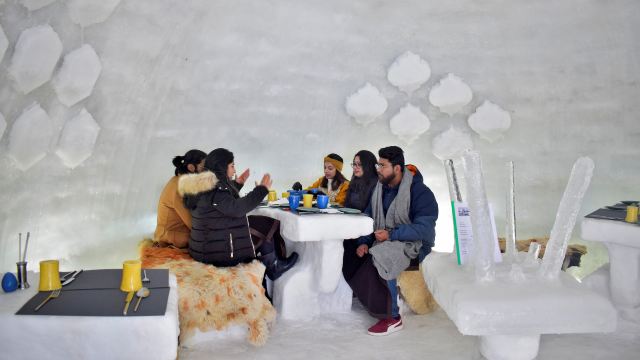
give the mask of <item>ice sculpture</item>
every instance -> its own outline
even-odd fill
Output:
[[[467,150],[473,149],[473,142],[470,135],[451,126],[449,129],[436,136],[433,140],[432,145],[432,153],[438,158],[442,160],[460,157]]]
[[[400,110],[390,121],[390,129],[392,133],[409,144],[416,140],[419,136],[428,130],[430,126],[430,120],[419,108],[409,104],[408,104]]]
[[[490,142],[494,142],[502,137],[504,132],[510,128],[511,124],[511,118],[509,113],[497,105],[494,104],[489,101],[485,101],[468,119],[468,123],[471,128],[483,138]]]
[[[487,216],[480,161],[478,154],[471,151],[464,156],[469,202],[473,219],[479,217],[477,208],[486,212],[473,223],[474,241],[472,259],[476,256],[481,260],[475,262],[475,274],[456,264],[455,254],[431,253],[422,263],[423,276],[434,297],[462,334],[480,336],[480,351],[486,359],[513,360],[530,360],[537,357],[541,334],[601,333],[615,331],[617,321],[617,313],[609,300],[584,286],[566,273],[559,271],[567,244],[582,197],[589,183],[593,169],[593,162],[587,158],[581,158],[576,162],[560,206],[552,235],[556,242],[545,250],[552,253],[548,260],[549,266],[544,265],[547,255],[541,266],[537,258],[540,244],[532,243],[528,255],[516,258],[517,262],[505,262],[491,266],[491,252],[486,250],[487,245],[495,243],[486,236],[491,233]],[[476,243],[478,221],[484,221],[485,245]],[[487,272],[493,275],[494,281],[485,281]],[[554,275],[541,277],[547,270]]]
[[[509,262],[513,262],[517,261],[517,252],[515,243],[516,239],[516,228],[515,205],[515,184],[514,165],[513,161],[507,162],[507,169],[509,177],[508,189],[506,207],[506,220],[507,218],[505,241],[505,259]]]
[[[14,79],[19,90],[26,94],[37,88],[49,80],[61,54],[62,50],[62,44],[56,32],[48,25],[41,25],[24,30],[20,35],[16,44],[14,53],[8,71]]]
[[[457,113],[472,100],[473,95],[470,87],[460,78],[453,74],[449,73],[446,77],[441,80],[438,84],[433,87],[429,94],[429,100],[431,104],[439,108],[441,112],[447,113],[449,116]]]
[[[2,139],[2,137],[6,128],[7,124],[5,119],[2,113],[0,113],[0,139]]]
[[[418,55],[408,51],[407,52],[399,56],[390,67],[388,70],[387,78],[390,83],[397,87],[402,91],[409,94],[418,89],[422,85],[428,81],[431,75],[431,70],[429,64]]]
[[[2,26],[0,26],[0,61],[1,63],[9,43],[9,42],[3,30]]]
[[[386,98],[382,95],[378,89],[369,83],[368,83],[347,98],[346,105],[346,110],[349,115],[354,118],[356,122],[362,125],[366,125],[372,122],[386,111],[388,104]]]
[[[94,24],[100,23],[104,21],[109,17],[120,2],[120,0],[103,0],[97,1],[75,0],[67,0],[65,3],[68,9],[70,18],[74,23],[84,27]]]
[[[29,11],[33,11],[39,9],[48,5],[56,1],[54,0],[20,0],[20,1]]]
[[[467,190],[467,200],[471,213],[471,218],[473,234],[473,241],[471,258],[474,269],[476,281],[484,282],[489,281],[493,281],[495,277],[493,263],[494,246],[495,242],[493,238],[492,223],[488,201],[486,196],[480,156],[476,151],[468,151],[463,156],[465,175]]]
[[[83,108],[78,115],[71,119],[65,125],[55,153],[63,162],[65,166],[72,169],[76,167],[91,156],[96,142],[100,127],[88,111]]]
[[[61,68],[52,80],[52,85],[61,103],[69,107],[84,99],[90,95],[102,69],[100,59],[91,45],[86,44],[81,47],[71,52],[64,57],[64,61]]]
[[[16,165],[20,170],[25,171],[45,157],[53,131],[51,121],[46,112],[42,109],[38,103],[34,103],[23,112],[13,125],[9,135],[9,146],[8,153],[15,161]]]
[[[593,174],[594,164],[590,158],[586,157],[582,157],[575,162],[568,183],[557,211],[556,218],[546,247],[544,257],[540,269],[540,275],[548,279],[556,279],[561,269],[568,243],[570,239],[583,198],[589,186]]]

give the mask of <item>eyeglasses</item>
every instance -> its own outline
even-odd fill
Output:
[[[355,163],[351,163],[351,166],[354,168],[358,167],[359,168],[363,167],[362,166],[362,164],[361,163],[353,162]]]
[[[387,165],[391,165],[390,164],[386,164],[376,163],[375,166],[376,169],[379,170],[387,166]]]

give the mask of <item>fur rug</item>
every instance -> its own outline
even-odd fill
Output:
[[[424,314],[430,313],[437,309],[438,305],[426,285],[422,272],[423,271],[403,271],[398,278],[398,285],[402,296],[408,306],[414,313],[423,315]]]
[[[223,330],[229,326],[245,324],[248,328],[247,340],[252,344],[257,346],[266,344],[271,326],[275,320],[276,311],[265,295],[262,281],[265,269],[264,265],[256,260],[250,263],[227,268],[219,268],[194,261],[188,254],[178,249],[153,247],[151,240],[145,240],[139,249],[143,268],[167,268],[177,277],[179,298],[180,342],[192,336],[197,328],[202,332],[214,330]]]

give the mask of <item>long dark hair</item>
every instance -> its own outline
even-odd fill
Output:
[[[215,174],[218,180],[218,183],[227,185],[231,189],[233,193],[237,196],[239,192],[227,176],[228,165],[234,162],[234,154],[230,151],[224,148],[217,148],[209,153],[206,157],[205,162],[205,168]]]
[[[175,174],[176,176],[189,173],[188,166],[189,164],[196,166],[208,155],[204,152],[196,149],[192,149],[187,152],[184,156],[177,156],[173,158],[172,162],[175,167]]]
[[[366,208],[370,200],[370,195],[378,180],[377,173],[375,166],[377,160],[375,156],[372,152],[365,150],[360,150],[354,157],[354,162],[356,157],[359,157],[363,172],[362,177],[352,176],[349,187],[345,204],[345,206],[362,210]]]
[[[336,168],[336,174],[332,180],[331,186],[333,190],[337,190],[346,180],[346,179],[342,173]],[[330,158],[339,161],[344,164],[344,161],[342,157],[334,153],[332,153],[326,156]],[[327,178],[323,176],[323,179],[321,183],[321,187],[328,188],[328,180]]]

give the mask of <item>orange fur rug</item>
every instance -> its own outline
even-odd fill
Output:
[[[252,344],[258,346],[266,343],[271,326],[275,320],[276,311],[265,295],[262,281],[265,269],[264,265],[256,260],[250,263],[227,268],[219,268],[194,261],[189,255],[178,249],[153,247],[152,242],[146,239],[139,248],[143,268],[161,268],[168,269],[177,277],[179,298],[180,342],[194,335],[196,329],[205,332],[213,330],[223,330],[229,326],[245,324],[248,328],[247,340]]]

